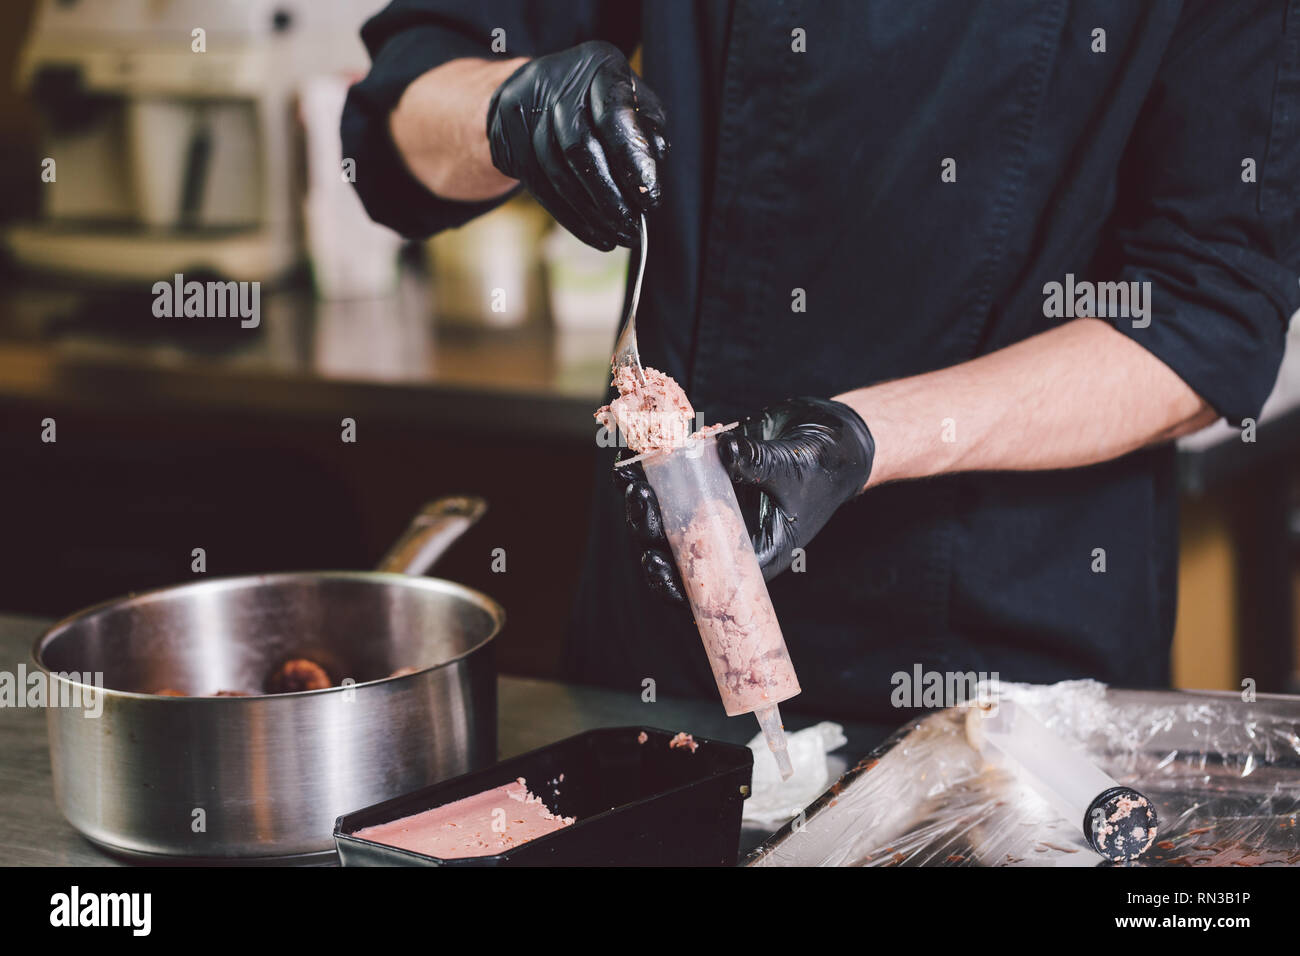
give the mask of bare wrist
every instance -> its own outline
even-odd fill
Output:
[[[498,197],[516,186],[516,181],[499,172],[492,163],[486,130],[487,110],[494,91],[528,59],[516,58],[509,60],[458,59],[445,63],[416,78],[407,88],[389,118],[389,132],[410,173],[432,192],[443,198],[464,201],[480,201]]]
[[[874,451],[870,473],[863,491],[893,479],[894,457],[896,451],[893,432],[889,422],[877,412],[876,402],[872,402],[871,389],[863,388],[833,396],[833,400],[848,405],[862,418],[871,432],[874,443]]]
[[[890,482],[930,476],[952,470],[957,452],[953,423],[935,418],[934,410],[924,402],[924,389],[918,389],[912,380],[901,379],[843,393],[833,398],[850,406],[864,419],[874,438],[875,450],[872,467],[865,490]]]

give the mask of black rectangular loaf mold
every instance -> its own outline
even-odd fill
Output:
[[[751,784],[752,754],[748,747],[696,737],[697,749],[668,746],[675,734],[647,727],[618,727],[589,731],[496,764],[339,817],[333,834],[343,866],[497,866],[502,865],[565,866],[671,866],[734,865],[737,860],[743,803]],[[520,779],[558,815],[576,817],[574,824],[496,855],[445,860],[355,837],[355,831],[410,816]]]

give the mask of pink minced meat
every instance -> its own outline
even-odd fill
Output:
[[[561,817],[551,812],[542,799],[530,792],[525,778],[416,814],[356,831],[357,837],[444,859],[495,855],[573,824],[574,817]]]
[[[801,693],[760,568],[752,558],[753,545],[742,519],[726,503],[710,500],[701,503],[686,528],[665,528],[677,561],[684,588],[695,612],[695,620],[711,664],[726,713],[730,716],[764,709]]]
[[[679,732],[670,740],[669,745],[670,749],[687,748],[692,754],[698,749],[699,745],[690,734],[683,732]]]
[[[1105,849],[1107,839],[1124,825],[1121,821],[1126,820],[1135,809],[1146,808],[1150,805],[1144,797],[1132,798],[1123,795],[1117,802],[1115,812],[1107,818],[1104,825],[1101,829],[1099,843]],[[1155,828],[1134,827],[1130,837],[1135,841],[1145,841],[1138,855],[1149,848],[1158,832]]]
[[[693,431],[695,412],[683,389],[673,378],[658,370],[648,367],[644,368],[645,382],[641,382],[629,366],[616,366],[613,375],[613,384],[620,394],[611,403],[598,409],[595,414],[596,420],[608,429],[618,428],[626,445],[638,454],[681,446]]]

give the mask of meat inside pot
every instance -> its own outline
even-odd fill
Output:
[[[169,686],[151,692],[157,696],[176,697],[203,696],[226,697],[245,697],[280,694],[322,689],[334,686],[334,682],[324,667],[308,658],[290,658],[274,668],[265,681],[264,690],[260,692],[224,689],[208,695],[192,695]],[[406,666],[392,671],[386,678],[396,678],[418,673],[418,668]]]
[[[270,694],[290,693],[328,688],[334,684],[331,677],[321,665],[307,658],[293,658],[282,663],[268,676],[265,686],[266,692]]]

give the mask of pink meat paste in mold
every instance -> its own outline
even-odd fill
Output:
[[[524,778],[417,814],[356,831],[356,837],[444,859],[495,855],[573,824],[576,818],[558,816],[552,813],[541,799],[529,792]]]

